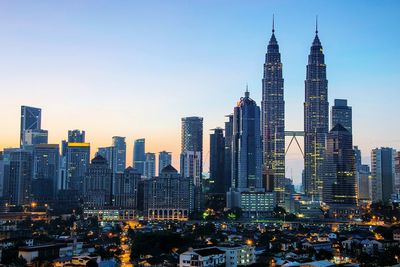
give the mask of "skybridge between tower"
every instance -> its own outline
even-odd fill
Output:
[[[288,146],[287,147],[285,151],[285,155],[286,155],[293,142],[294,141],[295,141],[297,145],[300,150],[303,157],[304,159],[304,153],[302,147],[301,147],[299,142],[297,138],[298,137],[304,137],[304,131],[285,131],[285,137],[291,137],[291,139]]]

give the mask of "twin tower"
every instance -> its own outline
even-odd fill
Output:
[[[325,143],[329,128],[328,82],[326,78],[326,68],[322,46],[318,36],[318,27],[316,23],[315,37],[312,43],[306,69],[304,112],[304,161],[303,184],[305,194],[316,200],[321,200],[322,192],[322,184]],[[284,90],[284,81],[282,73],[282,68],[281,55],[279,51],[279,46],[275,36],[274,22],[273,24],[272,33],[267,49],[264,67],[264,73],[262,81],[262,100],[261,107],[264,169],[264,183],[268,191],[274,191],[276,194],[276,200],[278,205],[284,203],[285,183],[285,113]]]

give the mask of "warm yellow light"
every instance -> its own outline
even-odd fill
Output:
[[[32,208],[34,208],[38,205],[37,204],[36,202],[32,202],[31,205]]]
[[[70,143],[69,141],[68,146],[69,147],[90,147],[90,143]]]

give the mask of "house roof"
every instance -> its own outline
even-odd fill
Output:
[[[208,256],[218,254],[225,254],[225,252],[224,251],[214,247],[210,248],[197,249],[193,251],[200,255],[204,257],[204,256]]]

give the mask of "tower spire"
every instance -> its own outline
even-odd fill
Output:
[[[245,97],[249,97],[248,84],[247,82],[246,85]]]
[[[272,33],[276,32],[275,31],[274,22],[274,15],[273,13],[272,26]]]
[[[316,29],[315,33],[318,34],[318,15],[316,15]]]

